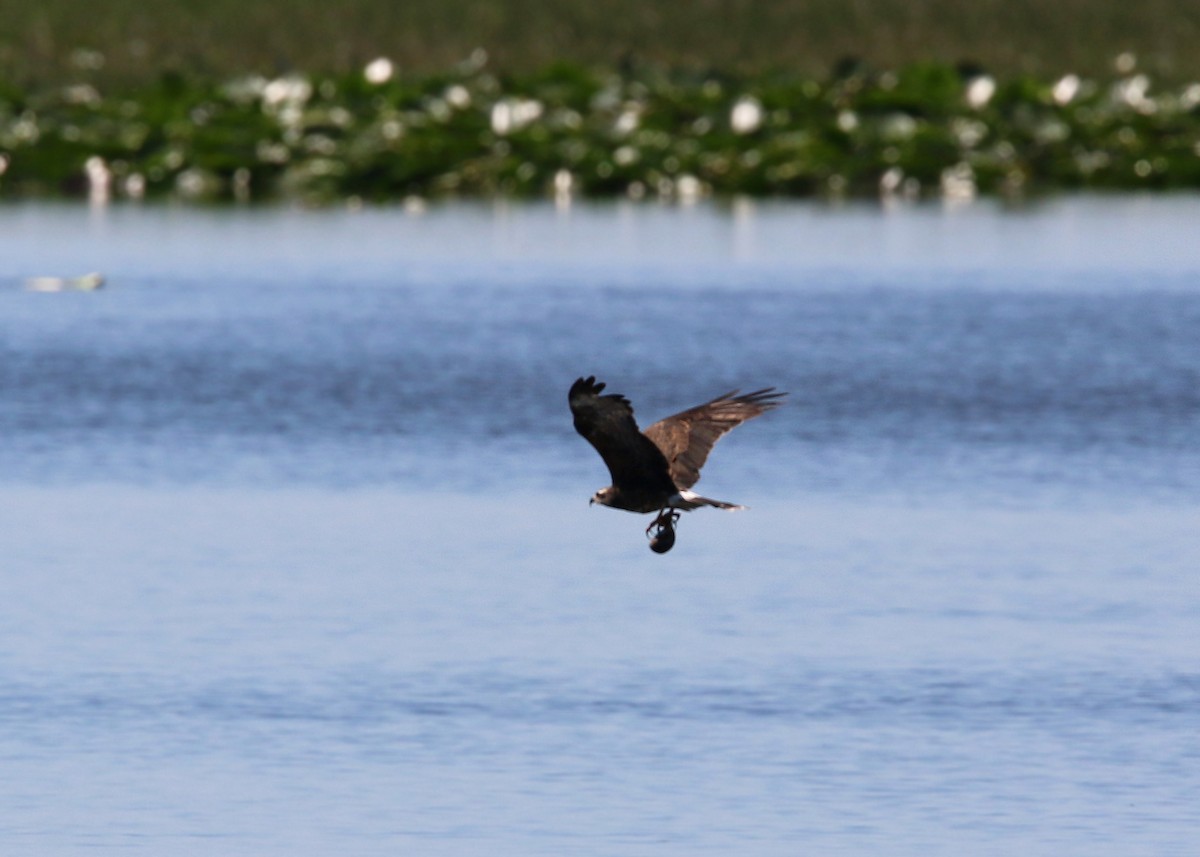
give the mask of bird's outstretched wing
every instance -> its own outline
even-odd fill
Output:
[[[735,390],[700,405],[661,420],[646,429],[645,435],[656,444],[668,461],[671,476],[678,488],[688,489],[700,479],[700,471],[715,443],[726,433],[742,423],[778,406],[786,393],[777,391],[772,387],[741,395]]]
[[[568,399],[576,430],[597,450],[607,466],[615,486],[624,489],[662,481],[668,494],[674,489],[668,483],[668,467],[660,449],[639,430],[633,415],[632,406],[626,398],[618,394],[600,395],[605,383],[597,383],[594,377],[579,378],[570,388]]]

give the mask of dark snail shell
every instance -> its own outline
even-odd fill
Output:
[[[661,554],[668,552],[674,546],[675,540],[675,531],[673,526],[669,525],[660,525],[655,532],[650,541],[650,547],[652,551]]]

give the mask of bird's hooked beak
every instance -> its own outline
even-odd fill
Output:
[[[594,505],[596,501],[594,496],[589,499],[589,506],[590,506]]]

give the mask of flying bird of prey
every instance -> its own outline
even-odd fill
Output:
[[[590,502],[638,513],[658,513],[645,532],[657,528],[650,548],[663,554],[674,545],[674,527],[682,512],[706,506],[732,510],[745,507],[704,497],[690,490],[700,477],[700,471],[715,443],[731,429],[778,406],[785,393],[766,388],[742,395],[735,390],[654,423],[643,432],[638,429],[629,400],[619,394],[601,394],[606,385],[591,377],[577,379],[570,388],[568,399],[576,430],[597,450],[610,471],[613,484],[596,492]]]

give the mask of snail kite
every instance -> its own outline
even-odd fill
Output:
[[[610,471],[613,484],[596,492],[590,502],[638,513],[659,513],[646,531],[657,528],[650,547],[663,554],[674,544],[674,525],[682,512],[705,506],[727,509],[742,509],[739,505],[703,497],[690,490],[700,477],[700,471],[715,443],[731,429],[778,406],[785,393],[766,388],[745,394],[733,391],[654,423],[642,433],[636,424],[630,402],[619,394],[600,395],[606,385],[592,377],[576,379],[567,397],[577,431],[596,448]]]

